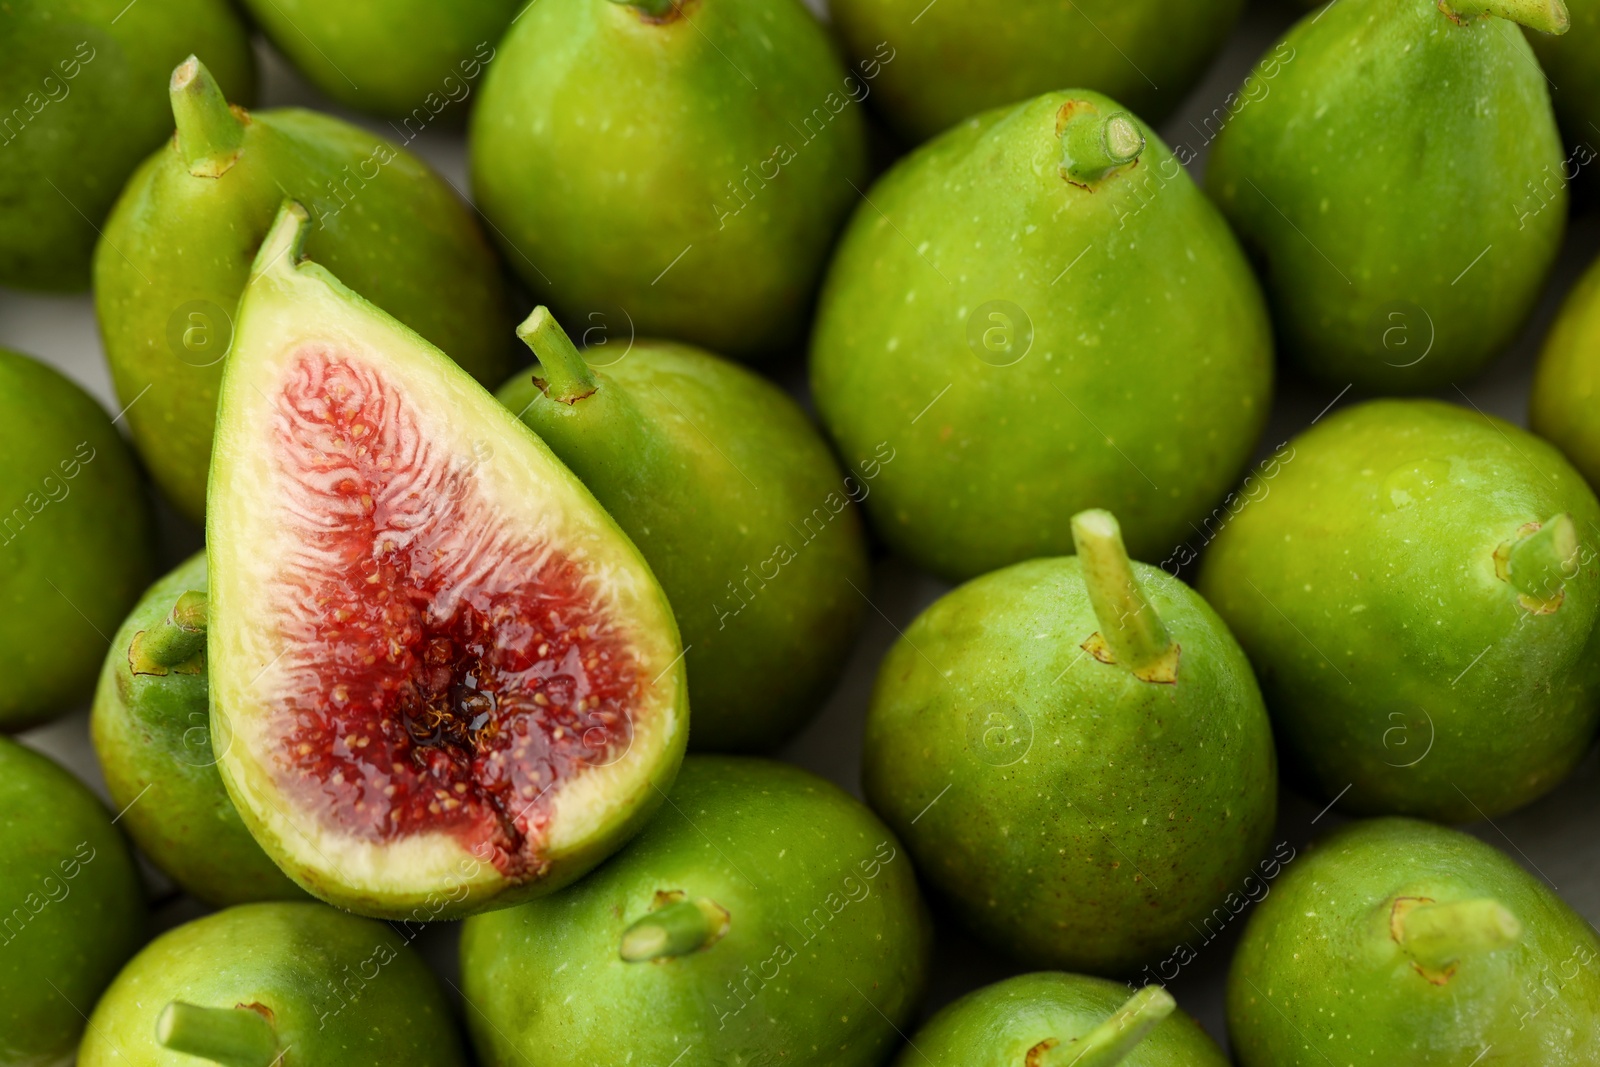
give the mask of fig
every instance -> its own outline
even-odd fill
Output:
[[[241,904],[177,927],[148,944],[121,972],[94,1011],[78,1060],[80,1067],[190,1067],[201,1062],[228,1067],[281,1067],[292,1064],[337,1064],[341,1067],[466,1067],[465,1054],[437,979],[391,927],[310,902]]]
[[[115,628],[155,572],[154,524],[143,482],[129,449],[98,402],[57,370],[26,356],[0,348],[0,508],[0,636],[13,650],[6,670],[0,674],[0,730],[16,731],[50,718],[87,695],[108,634]]]
[[[1551,92],[1558,119],[1569,141],[1588,148],[1580,160],[1586,163],[1594,160],[1593,144],[1600,126],[1600,4],[1593,0],[1565,0],[1570,16],[1570,28],[1563,34],[1533,31],[1526,35],[1551,81]]]
[[[125,812],[121,824],[146,856],[184,890],[211,904],[223,906],[260,900],[303,899],[304,893],[268,859],[246,829],[222,783],[210,741],[206,660],[207,602],[206,560],[202,551],[159,580],[145,594],[116,633],[101,672],[90,723],[95,752],[113,803]]]
[[[1114,1067],[1227,1067],[1229,1061],[1193,1019],[1177,1009],[1174,999],[1159,985],[1146,986],[1129,997],[1127,987],[1107,980],[1063,973],[1036,973],[1017,976],[974,991],[943,1009],[921,1028],[893,1067]]]
[[[101,804],[79,781],[48,758],[0,736],[0,888],[5,913],[0,916],[0,1061],[12,1067],[50,1067],[71,1062],[87,1011],[142,942],[147,913],[133,857]]]
[[[1562,144],[1542,73],[1526,40],[1506,18],[1536,29],[1563,29],[1567,16],[1561,0],[1341,0],[1301,19],[1246,81],[1238,96],[1246,100],[1214,142],[1206,185],[1259,266],[1284,351],[1304,371],[1327,382],[1387,393],[1433,390],[1476,372],[1510,343],[1531,312],[1561,245],[1567,210]],[[1547,201],[1529,197],[1554,176]]]
[[[786,394],[757,375],[702,350],[669,342],[636,341],[618,358],[610,342],[588,350],[602,365],[591,367],[546,308],[539,307],[519,331],[540,360],[533,373],[515,376],[498,394],[582,480],[643,553],[672,603],[686,649],[693,720],[690,744],[699,751],[772,749],[814,714],[839,678],[857,630],[869,576],[860,522],[850,502],[871,491],[865,472],[847,479],[805,414]]]
[[[1594,417],[1594,401],[1600,382],[1600,260],[1596,261],[1572,289],[1547,337],[1535,372],[1530,400],[1529,421],[1533,431],[1558,446],[1593,486],[1600,485],[1600,421]]]
[[[131,5],[125,0],[9,0],[0,10],[0,107],[0,147],[7,161],[0,169],[0,203],[5,205],[5,226],[0,228],[0,285],[47,290],[87,289],[97,232],[128,176],[168,132],[168,116],[160,94],[165,73],[197,47],[213,58],[218,75],[234,99],[253,101],[257,71],[246,31],[228,0],[175,0]]]
[[[208,507],[210,726],[224,783],[247,826],[269,856],[307,892],[360,915],[446,918],[513,903],[572,881],[622,845],[658,806],[680,763],[688,728],[683,653],[668,602],[634,545],[541,441],[441,352],[300,255],[312,223],[304,206],[286,200],[255,261],[224,372]]]
[[[906,139],[919,142],[970,116],[1068,85],[1092,89],[1123,101],[1148,121],[1160,121],[1182,100],[1220,48],[1244,7],[1242,0],[1191,0],[1178,6],[1155,0],[1079,0],[1066,4],[1035,0],[1007,5],[1003,16],[988,0],[943,0],[930,8],[924,0],[837,0],[828,7],[847,51],[876,97],[877,108]]]
[[[157,483],[187,518],[203,519],[206,481],[223,360],[235,325],[232,317],[256,251],[285,195],[306,203],[317,215],[309,249],[357,290],[444,350],[485,385],[495,386],[511,371],[510,316],[496,259],[468,208],[447,183],[407,151],[331,116],[293,108],[249,112],[230,106],[203,64],[192,56],[171,73],[170,97],[177,133],[135,173],[108,220],[95,260],[95,306],[108,363],[135,442]]]
[[[1559,783],[1588,749],[1600,712],[1600,573],[1593,547],[1600,506],[1578,472],[1549,444],[1499,419],[1437,401],[1382,399],[1336,412],[1294,440],[1270,488],[1220,530],[1204,557],[1198,588],[1229,624],[1255,667],[1295,784],[1358,814],[1405,814],[1454,823],[1492,817],[1530,802]]]
[[[1109,507],[1126,522],[1136,558],[1157,559],[1193,534],[1191,527],[1225,494],[1250,458],[1268,411],[1272,376],[1271,334],[1265,307],[1249,268],[1223,221],[1151,130],[1103,95],[1076,91],[1053,93],[967,121],[911,154],[875,185],[847,230],[824,287],[811,353],[811,382],[819,414],[848,465],[860,464],[886,444],[898,458],[884,469],[864,507],[889,545],[925,569],[958,581],[1031,558],[1071,553],[1069,517],[1085,507]]]
[[[462,926],[461,971],[473,1040],[485,1067],[531,1064],[552,1067],[628,1062],[694,1067],[727,1064],[782,1063],[788,1067],[866,1067],[883,1063],[915,1010],[928,967],[929,929],[914,877],[892,833],[862,805],[831,784],[793,766],[746,757],[690,756],[668,803],[641,835],[611,862],[566,891],[511,909],[472,917]]]
[[[501,241],[507,260],[545,304],[568,322],[604,321],[611,330],[678,339],[743,359],[798,341],[835,234],[866,181],[867,155],[858,79],[846,74],[824,30],[798,0],[542,0],[519,13],[482,81],[481,97],[471,116],[469,146],[474,197]]]
[[[1573,1067],[1600,1059],[1600,979],[1597,975],[1600,941],[1586,921],[1507,856],[1467,834],[1402,817],[1354,823],[1322,841],[1289,869],[1249,920],[1228,980],[1227,1009],[1230,1040],[1241,1067],[1310,1067],[1314,1065],[1457,1067],[1473,1062]]]
[[[1216,614],[1190,589],[1161,570],[1129,561],[1116,519],[1106,511],[1086,511],[1071,520],[1079,555],[1025,562],[971,581],[938,600],[910,625],[881,665],[866,722],[862,780],[869,803],[900,834],[924,878],[948,900],[952,911],[990,945],[1032,963],[1109,975],[1124,974],[1190,935],[1191,925],[1220,906],[1265,850],[1276,812],[1276,765],[1266,711],[1245,656]]]

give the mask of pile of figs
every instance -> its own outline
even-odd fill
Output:
[[[97,325],[106,368],[84,388],[49,363],[0,347],[0,637],[0,947],[0,1067],[578,1067],[602,1063],[674,1067],[1576,1067],[1600,1063],[1600,937],[1497,821],[1585,778],[1600,720],[1600,262],[1594,263],[1600,134],[1600,0],[1123,0],[133,0],[8,0],[0,20],[0,340],[43,340],[5,320]],[[1542,347],[1529,381],[1502,357]]]

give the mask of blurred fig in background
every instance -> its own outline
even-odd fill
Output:
[[[1534,375],[1529,414],[1530,427],[1562,450],[1593,487],[1600,486],[1600,260],[1596,261],[1570,292],[1546,340]]]

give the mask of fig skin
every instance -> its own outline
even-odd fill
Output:
[[[246,29],[227,0],[173,0],[129,6],[125,0],[10,0],[0,12],[0,99],[5,101],[7,125],[0,132],[6,163],[0,170],[0,204],[6,205],[4,229],[0,233],[0,285],[54,291],[86,290],[97,231],[128,176],[172,128],[163,90],[170,69],[196,47],[214,59],[217,75],[233,98],[248,103],[255,99],[256,69]],[[28,118],[19,131],[15,108]]]
[[[163,624],[184,592],[207,590],[206,561],[202,551],[153,584],[115,634],[102,669],[90,720],[91,739],[114,806],[126,810],[120,823],[149,859],[186,891],[212,905],[221,906],[264,900],[301,900],[307,896],[260,850],[225,791],[210,742],[208,700],[209,682],[203,648],[194,658],[173,666],[145,665],[136,673],[131,663],[139,636]]]
[[[0,873],[0,900],[6,901],[0,940],[0,1061],[11,1067],[56,1067],[69,1062],[85,1022],[78,1009],[90,1007],[143,940],[147,916],[133,856],[100,801],[78,780],[47,757],[0,736]]]
[[[523,331],[544,361],[510,380],[497,394],[578,476],[641,550],[672,604],[687,651],[692,726],[690,744],[697,751],[760,751],[773,749],[813,716],[836,683],[853,646],[870,580],[861,523],[849,501],[871,491],[864,474],[847,481],[819,433],[789,396],[754,373],[702,350],[669,342],[637,340],[618,358],[611,343],[587,351],[602,364],[591,370],[544,309],[537,309]],[[555,337],[540,341],[528,328],[538,319]]]
[[[155,529],[143,480],[130,452],[105,410],[77,384],[40,361],[0,348],[0,502],[0,612],[0,633],[14,651],[0,682],[0,730],[15,732],[53,717],[88,695],[106,640],[151,579],[155,569]]]
[[[573,325],[603,314],[612,330],[676,339],[744,360],[799,342],[833,240],[867,180],[867,152],[861,105],[825,31],[798,0],[682,0],[682,12],[667,0],[541,0],[516,18],[487,72],[471,120],[469,145],[474,199],[489,220],[512,268],[557,316]]]
[[[1594,553],[1600,506],[1576,470],[1549,444],[1501,420],[1434,400],[1379,400],[1336,412],[1296,439],[1267,491],[1224,526],[1205,555],[1197,587],[1229,624],[1255,665],[1294,784],[1357,814],[1406,814],[1452,823],[1492,817],[1532,801],[1559,783],[1588,749],[1600,710],[1600,571]],[[1562,514],[1570,516],[1578,550],[1566,575],[1549,583],[1562,597],[1553,611],[1500,577],[1496,551]]]
[[[1527,37],[1552,83],[1552,98],[1562,129],[1570,143],[1592,145],[1596,137],[1595,128],[1600,125],[1600,3],[1595,0],[1565,0],[1571,19],[1570,29],[1562,35],[1528,31]],[[1589,159],[1593,162],[1592,147]]]
[[[1565,155],[1542,72],[1518,28],[1492,16],[1450,16],[1441,0],[1342,0],[1300,20],[1246,81],[1239,95],[1250,100],[1221,131],[1208,164],[1206,185],[1259,267],[1284,353],[1305,372],[1330,384],[1386,393],[1412,393],[1439,388],[1472,375],[1507,348],[1530,314],[1561,245],[1568,207],[1562,174]],[[1501,0],[1473,0],[1491,8]]]
[[[793,766],[749,758],[692,756],[686,760],[669,803],[634,843],[598,871],[562,893],[513,909],[472,917],[463,926],[461,957],[464,996],[477,1007],[467,1022],[486,1067],[528,1063],[561,1067],[614,1062],[623,1039],[636,1061],[689,1067],[740,1062],[777,1062],[796,1067],[863,1067],[882,1063],[913,1016],[927,973],[930,931],[910,865],[893,834],[864,807],[831,784]],[[727,914],[723,932],[706,947],[652,960],[626,961],[619,955],[625,932],[651,913],[662,891],[711,902]],[[651,1025],[617,1029],[625,1019],[648,1019]]]
[[[862,781],[869,803],[903,839],[924,879],[944,896],[954,914],[990,945],[1031,964],[1119,977],[1194,935],[1191,925],[1220,905],[1266,851],[1276,812],[1276,765],[1266,711],[1244,655],[1213,610],[1187,586],[1157,569],[1135,562],[1131,573],[1149,601],[1145,611],[1159,619],[1179,648],[1176,683],[1143,680],[1121,662],[1104,662],[1084,646],[1108,630],[1091,603],[1082,560],[1077,556],[1024,562],[969,582],[938,600],[909,626],[882,663],[866,721]]]
[[[1404,1063],[1411,1067],[1460,1067],[1493,1046],[1487,1061],[1559,1067],[1577,1067],[1599,1058],[1600,942],[1587,922],[1507,856],[1467,834],[1409,819],[1385,818],[1356,823],[1326,838],[1291,866],[1251,916],[1228,978],[1228,1012],[1230,1043],[1241,1067],[1308,1067],[1329,1062],[1365,1067]],[[1481,901],[1482,911],[1447,939],[1444,951],[1413,952],[1396,939],[1392,919],[1397,898],[1429,898],[1442,905]]]
[[[252,259],[286,194],[308,204],[317,223],[308,239],[309,251],[355,289],[446,352],[482,384],[493,387],[512,370],[509,311],[496,258],[469,209],[447,182],[406,150],[337,118],[297,108],[231,112],[203,64],[175,70],[168,124],[175,110],[186,125],[139,167],[113,209],[95,258],[95,306],[108,363],[136,446],[158,485],[183,514],[198,523],[204,518],[206,481],[222,366]],[[191,165],[186,153],[204,154],[209,158]]]
[[[1592,486],[1600,485],[1600,422],[1594,415],[1594,398],[1600,382],[1600,260],[1596,261],[1572,289],[1545,341],[1534,376],[1529,409],[1530,428],[1560,448]]]
[[[467,1060],[449,1008],[435,978],[423,961],[385,924],[344,914],[320,904],[275,902],[240,905],[203,917],[161,935],[128,963],[94,1011],[78,1060],[80,1067],[181,1067],[221,1061],[163,1046],[157,1034],[163,1009],[174,1000],[201,1008],[247,1011],[270,1020],[282,1059],[262,1058],[260,1067],[278,1063],[336,1064],[340,1067],[465,1067]]]
[[[1109,507],[1124,521],[1134,558],[1160,559],[1194,533],[1190,527],[1223,497],[1250,458],[1269,408],[1272,378],[1271,337],[1265,306],[1243,255],[1223,221],[1151,129],[1133,119],[1146,144],[1136,161],[1091,182],[1065,174],[1058,125],[1068,101],[1085,102],[1077,114],[1109,119],[1122,109],[1103,95],[1075,90],[1053,93],[969,120],[909,155],[874,186],[847,231],[826,281],[811,350],[811,383],[819,414],[848,467],[870,459],[885,442],[896,452],[864,504],[875,527],[896,552],[952,582],[1024,560],[1072,552],[1069,517],[1085,507]]]
[[[907,141],[920,142],[973,115],[1065,86],[1081,86],[1121,100],[1149,122],[1160,122],[1182,100],[1219,50],[1244,7],[1242,0],[1193,0],[1177,5],[1150,0],[1075,0],[1070,5],[1037,0],[1007,5],[1003,19],[989,0],[942,0],[931,8],[922,0],[841,0],[829,5],[832,18],[847,51],[873,95],[874,106]]]

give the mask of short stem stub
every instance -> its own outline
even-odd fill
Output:
[[[1496,900],[1484,898],[1442,903],[1416,898],[1400,898],[1391,907],[1390,936],[1432,981],[1437,975],[1447,979],[1455,964],[1465,957],[1504,948],[1520,940],[1523,928],[1517,917]]]
[[[1122,665],[1143,681],[1167,683],[1177,681],[1180,648],[1171,638],[1159,615],[1138,584],[1115,517],[1109,511],[1094,509],[1075,514],[1070,523],[1089,598],[1100,627],[1099,634],[1111,661]]]
[[[517,329],[518,335],[534,353],[540,364],[540,371],[534,381],[549,398],[570,405],[595,393],[599,386],[597,378],[564,330],[545,306],[539,305]]]
[[[1062,169],[1068,179],[1080,183],[1095,183],[1112,171],[1137,160],[1146,146],[1146,140],[1136,121],[1128,113],[1120,112],[1104,117],[1094,109],[1084,108],[1068,119],[1060,128],[1059,135],[1062,147]]]
[[[680,900],[653,911],[628,927],[619,946],[622,960],[632,963],[670,959],[708,948],[726,934],[732,922],[728,911],[709,899],[700,898],[692,900]]]
[[[211,1061],[224,1067],[272,1067],[279,1054],[277,1037],[270,1022],[261,1014],[247,1007],[223,1008],[202,1007],[180,1001],[171,1001],[157,1019],[157,1040],[163,1046],[173,1051]]]
[[[237,160],[242,150],[245,136],[244,124],[230,106],[211,74],[195,56],[191,55],[173,71],[169,85],[169,94],[176,124],[178,148],[192,176],[216,178],[227,172]]]
[[[1543,523],[1538,530],[1511,545],[1507,558],[1507,577],[1513,587],[1526,598],[1542,605],[1559,604],[1566,582],[1576,575],[1575,563],[1580,548],[1575,524],[1568,513],[1560,513]]]
[[[1570,27],[1570,16],[1564,0],[1440,0],[1439,6],[1445,13],[1458,21],[1489,16],[1499,17],[1547,34],[1565,34]]]
[[[1175,999],[1160,985],[1148,985],[1138,991],[1114,1014],[1081,1039],[1053,1045],[1029,1061],[1039,1067],[1111,1067],[1122,1062],[1144,1038],[1152,1028],[1171,1014],[1176,1006]]]
[[[648,18],[657,21],[665,21],[676,12],[678,5],[674,0],[612,0],[622,6],[632,7]]]
[[[166,675],[173,668],[190,660],[205,647],[207,628],[207,593],[190,590],[180,596],[165,620],[148,630],[138,631],[130,645],[129,660],[134,674]]]

